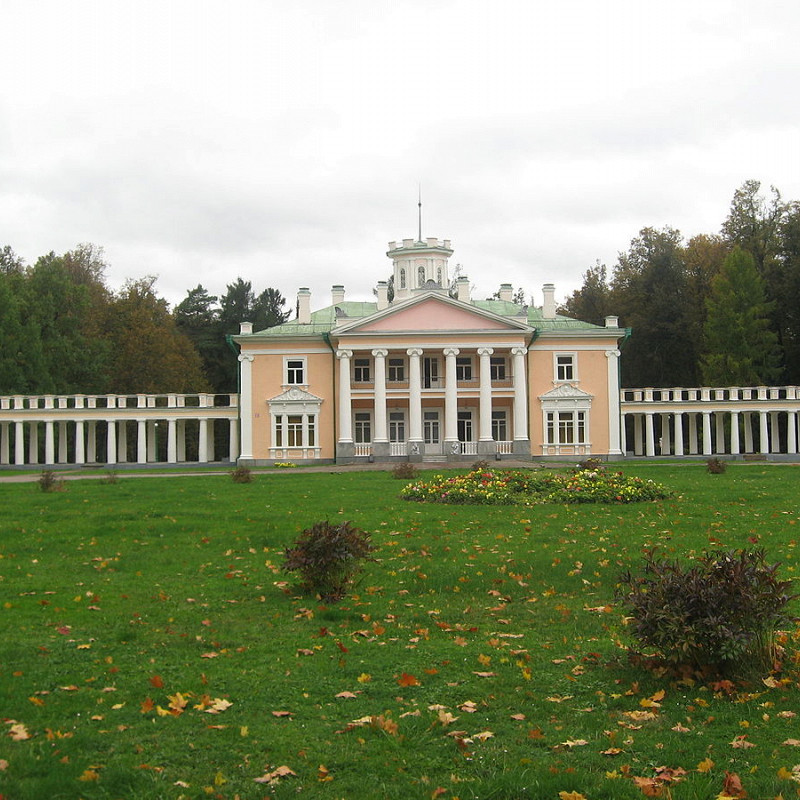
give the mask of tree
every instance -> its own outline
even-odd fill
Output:
[[[728,245],[720,236],[701,234],[690,239],[684,250],[684,257],[687,285],[686,306],[686,317],[692,339],[696,342],[702,342],[706,317],[707,301],[710,295],[713,278],[721,271],[723,262],[730,251]]]
[[[253,329],[259,331],[281,324],[288,319],[289,313],[285,308],[286,302],[280,291],[273,288],[267,288],[255,298],[252,317]]]
[[[785,364],[785,380],[792,385],[800,384],[800,202],[789,203],[779,229],[779,248],[775,262],[769,276],[768,290],[775,307],[773,317],[784,354]]]
[[[559,308],[559,312],[567,316],[597,325],[604,325],[606,316],[617,313],[612,307],[611,293],[607,281],[607,270],[606,266],[597,261],[595,266],[589,268],[583,275],[583,284],[581,289],[574,291],[566,300],[563,306]]]
[[[621,253],[615,269],[611,289],[613,306],[625,325],[633,328],[632,337],[623,350],[621,365],[623,386],[663,386],[690,385],[697,379],[697,342],[692,338],[687,322],[687,284],[681,233],[675,229],[666,226],[662,231],[644,227],[633,241],[627,253]]]
[[[780,373],[780,351],[776,334],[768,327],[771,304],[766,301],[763,280],[759,275],[753,255],[737,246],[724,261],[721,271],[712,281],[712,291],[707,303],[707,317],[705,327],[705,339],[706,351],[702,359],[702,372],[706,385],[761,385],[773,382]]]
[[[190,339],[179,329],[164,299],[157,296],[154,290],[155,277],[146,277],[136,281],[128,281],[120,292],[113,297],[110,335],[113,343],[110,391],[117,393],[140,393],[191,392],[206,391],[208,385],[203,375],[200,358]]]
[[[4,272],[0,269],[0,395],[31,393],[37,392],[39,388],[36,382],[38,376],[44,369],[43,349],[40,330],[35,321],[30,318],[26,311],[22,289],[24,285],[22,275],[15,272]]]
[[[24,267],[24,262],[13,250],[9,245],[5,245],[0,251],[0,273],[21,273]]]

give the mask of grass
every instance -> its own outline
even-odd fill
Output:
[[[686,769],[683,781],[666,786],[672,798],[717,798],[729,773],[737,773],[751,798],[797,797],[791,770],[800,758],[797,748],[798,674],[792,663],[778,676],[735,686],[678,680],[632,666],[621,646],[625,631],[612,599],[617,576],[654,545],[679,556],[725,547],[763,546],[787,579],[796,576],[800,469],[794,466],[732,465],[724,475],[708,475],[704,463],[685,466],[635,464],[625,473],[654,479],[676,492],[668,501],[620,506],[445,506],[399,500],[402,483],[386,472],[258,475],[251,484],[235,485],[228,475],[69,482],[63,493],[43,494],[36,484],[0,484],[0,794],[5,798],[367,798],[558,798],[561,791],[592,799],[643,797],[633,778],[652,779],[660,766]],[[372,533],[377,556],[350,597],[328,608],[295,592],[291,576],[281,572],[282,553],[302,529],[322,519],[349,520]]]

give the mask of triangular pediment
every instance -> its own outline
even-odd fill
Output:
[[[505,317],[483,310],[441,294],[431,292],[393,305],[366,318],[339,326],[331,333],[338,335],[345,333],[370,333],[469,332],[531,331],[530,327],[522,321]]]
[[[557,386],[545,393],[539,396],[539,400],[583,399],[590,400],[593,396],[570,384],[564,383]]]
[[[323,399],[302,389],[296,387],[292,387],[269,400],[270,403],[321,403]]]

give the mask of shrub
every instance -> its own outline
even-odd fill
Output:
[[[249,483],[253,481],[251,470],[245,466],[239,466],[230,473],[232,482],[242,484]]]
[[[104,477],[100,479],[100,483],[104,485],[112,485],[118,483],[119,479],[117,472],[113,469],[109,469],[106,473]]]
[[[392,470],[392,476],[397,479],[414,480],[418,475],[419,471],[413,463],[407,462],[402,462],[395,465]]]
[[[65,488],[65,482],[63,479],[59,479],[54,471],[50,470],[43,470],[38,481],[41,491],[46,492],[54,492],[63,491]]]
[[[721,474],[725,473],[727,467],[726,462],[716,457],[708,459],[706,462],[707,470],[710,474]]]
[[[693,564],[684,564],[648,553],[644,558],[643,575],[634,575],[629,571],[620,576],[617,595],[630,618],[630,629],[634,638],[643,645],[657,649],[666,660],[677,665],[687,664],[699,669],[725,673],[750,667],[771,668],[775,657],[775,636],[779,627],[790,622],[784,608],[795,596],[788,593],[792,582],[777,580],[778,564],[767,564],[764,549],[749,551],[714,551],[698,557]]]
[[[301,574],[303,588],[316,594],[325,602],[334,602],[343,598],[355,577],[363,568],[363,561],[369,560],[374,548],[370,540],[371,534],[351,525],[348,521],[336,524],[325,521],[316,523],[302,532],[292,547],[285,549],[284,571],[297,571]]]
[[[491,470],[492,466],[486,459],[481,459],[472,464],[471,468],[470,468],[472,472],[479,471],[487,471]]]
[[[597,470],[603,468],[603,463],[601,459],[596,457],[590,457],[583,460],[578,463],[578,470]]]

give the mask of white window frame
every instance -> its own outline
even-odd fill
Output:
[[[580,447],[587,444],[589,440],[588,433],[588,426],[589,416],[588,411],[575,409],[567,410],[560,410],[556,409],[545,412],[546,423],[545,440],[548,446]]]
[[[391,356],[387,358],[387,382],[392,383],[403,383],[407,381],[406,360],[401,357]]]
[[[365,384],[372,383],[372,367],[371,358],[361,356],[353,358],[353,384]]]
[[[472,356],[456,356],[456,380],[465,382],[468,381],[472,381],[474,376],[474,366]]]
[[[353,414],[353,427],[354,443],[359,444],[370,444],[372,441],[372,413],[369,411],[355,410]]]
[[[494,356],[490,356],[490,375],[492,381],[504,381],[508,379],[508,363],[506,357],[502,355]]]
[[[390,442],[406,442],[406,415],[404,411],[400,410],[390,410],[388,416],[389,438]]]
[[[508,434],[509,424],[508,413],[506,409],[498,409],[491,412],[491,421],[492,437],[494,441],[508,441]],[[502,437],[498,435],[502,424],[502,431],[504,434]]]
[[[574,383],[578,381],[578,360],[576,352],[556,352],[553,357],[554,379],[554,383]]]
[[[303,356],[284,356],[283,365],[284,386],[308,386],[307,357]],[[297,368],[288,366],[294,362],[299,362],[301,365],[300,369],[302,381],[290,380]]]

